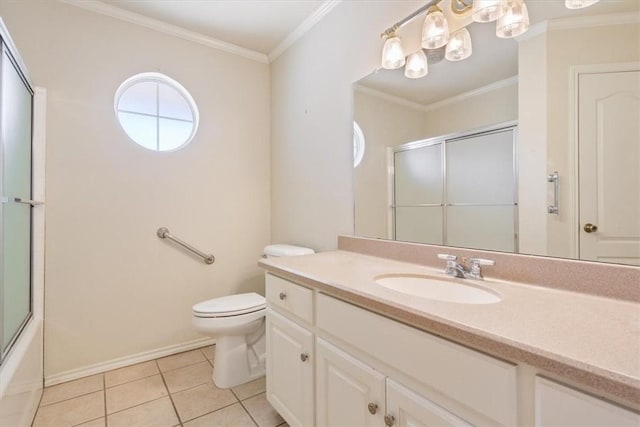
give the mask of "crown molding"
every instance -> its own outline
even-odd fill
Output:
[[[602,26],[625,25],[636,24],[640,24],[640,12],[623,12],[611,14],[570,17],[555,19],[541,22],[530,27],[528,31],[514,39],[518,42],[522,42],[552,30],[565,30],[596,27]]]
[[[110,5],[97,0],[59,0],[60,2],[85,9],[90,11],[108,16],[145,27],[159,32],[204,45],[219,50],[246,58],[261,63],[269,63],[269,59],[265,54],[226,42],[170,24]]]
[[[445,106],[463,101],[473,97],[487,93],[510,86],[518,84],[518,75],[497,81],[481,87],[436,102],[422,107],[426,111],[431,111]]]
[[[603,26],[624,25],[640,23],[640,12],[622,12],[611,14],[586,16],[572,17],[555,19],[548,22],[548,30],[559,30],[585,28]]]
[[[448,105],[457,103],[471,98],[503,88],[518,84],[518,75],[494,82],[484,86],[426,105],[409,100],[358,84],[354,84],[354,90],[361,93],[376,97],[380,99],[406,107],[425,112],[431,111]]]
[[[381,91],[364,86],[360,84],[354,84],[354,90],[360,93],[372,96],[382,100],[413,109],[424,112],[426,111],[426,107],[419,103],[415,102]]]
[[[272,62],[276,59],[306,33],[335,8],[343,0],[327,0],[319,7],[297,27],[278,44],[268,55],[268,61]]]

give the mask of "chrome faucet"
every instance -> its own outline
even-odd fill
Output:
[[[457,256],[445,254],[437,254],[438,258],[441,259],[446,260],[446,268],[444,273],[447,275],[458,278],[463,278],[477,280],[483,280],[481,266],[494,266],[496,261],[478,258],[472,258],[468,260],[471,267],[467,269],[464,264],[457,262]],[[464,263],[465,258],[463,258]]]

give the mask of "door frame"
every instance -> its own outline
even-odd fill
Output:
[[[594,64],[576,65],[569,68],[569,131],[568,135],[569,141],[569,171],[568,175],[572,177],[571,182],[567,185],[569,197],[572,199],[571,204],[573,207],[573,215],[568,219],[571,227],[571,237],[572,246],[570,249],[570,256],[574,259],[581,260],[580,247],[580,215],[579,160],[579,143],[578,139],[579,131],[579,79],[581,75],[588,74],[597,74],[623,72],[640,71],[640,61],[629,62]]]

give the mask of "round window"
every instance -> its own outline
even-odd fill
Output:
[[[363,133],[359,125],[355,121],[353,122],[354,128],[353,140],[354,158],[354,168],[358,166],[361,162],[363,158],[365,149],[365,141]]]
[[[127,79],[116,91],[114,104],[118,121],[128,137],[136,143],[147,149],[157,151],[171,151],[180,149],[192,140],[198,127],[199,114],[194,100],[184,87],[174,80],[163,74],[151,72],[138,74]]]

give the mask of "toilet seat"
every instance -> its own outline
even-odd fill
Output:
[[[201,302],[193,306],[193,315],[197,317],[212,318],[237,316],[256,312],[265,309],[266,303],[265,298],[256,293],[245,293],[216,298]]]

